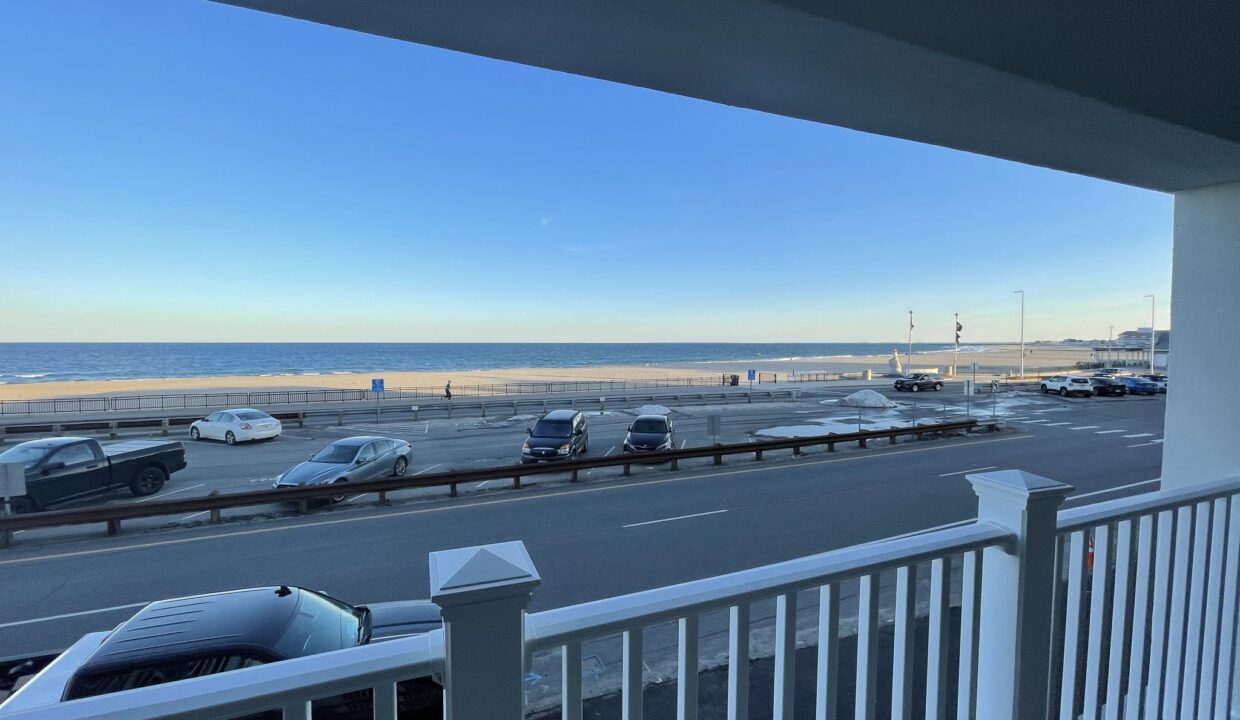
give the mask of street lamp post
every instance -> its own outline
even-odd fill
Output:
[[[1025,312],[1024,308],[1025,294],[1024,290],[1018,290],[1013,293],[1021,295],[1020,316],[1020,345],[1021,361],[1020,374],[1022,380],[1025,375],[1025,352],[1024,329],[1024,318]]]
[[[908,311],[909,317],[908,342],[908,346],[906,358],[906,372],[911,373],[912,368],[911,361],[912,334],[914,329],[913,318],[913,310]]]
[[[1155,295],[1152,294],[1144,296],[1151,299],[1151,313],[1150,336],[1150,347],[1149,370],[1152,375],[1155,371],[1155,348],[1156,344],[1155,321]]]

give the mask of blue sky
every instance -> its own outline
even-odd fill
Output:
[[[186,0],[46,0],[0,3],[0,251],[5,270],[0,341],[891,341],[904,339],[908,309],[916,311],[918,341],[950,340],[952,312],[960,312],[967,341],[1016,339],[1020,288],[1027,291],[1027,338],[1096,337],[1149,322],[1148,292],[1159,295],[1159,326],[1167,326],[1172,216],[1170,196],[1009,162],[374,37],[205,2]]]

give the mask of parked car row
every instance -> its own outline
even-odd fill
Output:
[[[1165,375],[1130,375],[1107,371],[1111,369],[1101,369],[1093,377],[1077,376],[1054,376],[1043,379],[1040,383],[1041,393],[1057,393],[1062,396],[1079,395],[1086,397],[1094,395],[1121,396],[1129,394],[1139,394],[1152,395],[1167,391],[1167,379]]]

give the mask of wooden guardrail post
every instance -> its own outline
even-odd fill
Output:
[[[118,425],[116,421],[109,421],[109,439],[117,439],[118,435],[117,428],[118,430]],[[0,428],[0,435],[4,431]]]
[[[12,536],[12,531],[5,529],[0,531],[0,549],[10,547]]]
[[[574,468],[571,473],[571,478],[570,482],[578,482],[578,469]]]
[[[209,524],[219,524],[221,521],[221,509],[217,507],[210,510],[209,517]]]
[[[161,436],[167,436],[169,433],[169,420],[165,417],[161,422]]]
[[[798,456],[802,455],[802,447],[800,446],[794,446],[793,451],[793,456]]]
[[[306,412],[302,411],[297,413],[298,425],[299,428],[305,428],[305,413]]]
[[[458,497],[458,483],[454,482],[450,484],[450,497]]]
[[[858,441],[859,445],[857,445],[861,448],[866,448],[867,446],[867,442],[866,438],[860,438]]]
[[[336,425],[338,426],[342,426],[343,424],[343,412],[341,409],[338,413],[337,421]]]
[[[107,534],[110,536],[118,535],[120,533],[121,523],[120,519],[110,519],[106,521],[107,529]]]
[[[52,430],[53,434],[57,436],[63,435],[62,425],[58,424],[52,424]]]
[[[622,475],[626,477],[631,476],[631,463],[625,463],[623,466],[623,471]]]
[[[897,445],[897,432],[898,428],[894,427],[892,428],[893,432],[890,436],[890,445]]]
[[[754,459],[758,461],[763,460],[764,454],[762,450],[756,450],[754,453],[755,457],[756,458]]]
[[[513,489],[520,489],[522,486],[522,480],[520,475],[513,475]]]

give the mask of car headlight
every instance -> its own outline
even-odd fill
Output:
[[[672,449],[673,443],[670,437],[669,439],[660,445],[659,445],[657,449],[662,450],[667,450]]]
[[[571,449],[571,443],[565,443],[559,447],[558,452],[560,454],[568,454]]]
[[[529,450],[529,445],[528,441],[522,443],[522,450]]]

